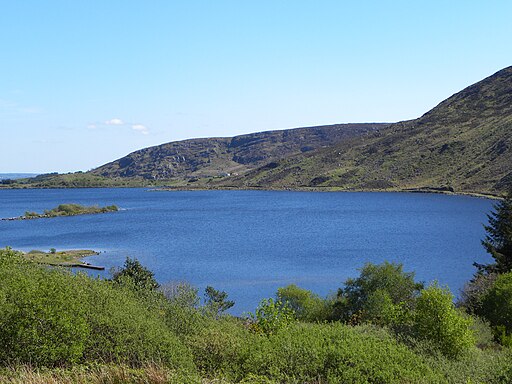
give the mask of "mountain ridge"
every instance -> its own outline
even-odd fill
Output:
[[[251,187],[296,188],[313,187],[334,188],[347,190],[442,189],[466,192],[501,193],[507,188],[512,180],[512,133],[512,67],[507,67],[451,96],[417,119],[395,123],[361,138],[354,138],[311,154],[286,159],[273,169],[257,169],[250,172],[243,178],[230,179],[229,184],[234,187]]]
[[[140,177],[150,180],[157,180],[181,177],[187,178],[198,177],[213,177],[233,173],[243,173],[258,166],[295,154],[307,152],[327,146],[354,136],[363,135],[388,125],[384,123],[362,123],[360,124],[339,124],[259,132],[229,137],[200,138],[171,142],[135,151],[122,158],[106,164],[90,171],[91,174],[107,177]]]
[[[7,183],[12,187],[27,186],[33,187],[158,186],[187,189],[225,189],[230,188],[344,190],[401,190],[454,191],[458,193],[478,193],[498,195],[509,189],[512,184],[512,65],[452,95],[418,118],[394,123],[341,124],[252,133],[233,137],[200,138],[167,143],[139,150],[85,173],[62,175],[42,175],[22,183]]]

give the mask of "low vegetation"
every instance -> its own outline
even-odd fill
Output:
[[[234,304],[225,293],[208,286],[202,306],[197,289],[185,283],[159,284],[152,273],[136,260],[128,259],[110,280],[93,279],[84,274],[72,274],[62,269],[43,267],[28,261],[22,253],[7,248],[0,251],[0,381],[16,383],[70,382],[188,383],[511,383],[512,379],[511,322],[512,272],[508,266],[511,258],[512,211],[509,198],[495,207],[484,244],[496,261],[490,265],[480,265],[457,307],[450,291],[435,282],[427,286],[415,281],[413,273],[404,271],[399,263],[367,264],[361,268],[359,276],[347,280],[337,294],[324,298],[294,285],[280,288],[274,298],[263,299],[254,313],[242,319],[224,313]],[[485,284],[477,283],[490,275]]]
[[[24,215],[17,217],[3,219],[6,220],[23,220],[32,219],[49,218],[67,216],[72,216],[103,213],[112,212],[116,212],[120,209],[116,205],[112,205],[103,207],[97,206],[85,206],[78,204],[62,204],[50,210],[46,210],[42,213],[26,211]]]
[[[63,267],[92,267],[97,268],[82,260],[84,257],[98,255],[98,252],[91,250],[71,250],[57,251],[54,247],[48,252],[37,250],[33,250],[23,254],[23,257],[27,260],[35,263]]]

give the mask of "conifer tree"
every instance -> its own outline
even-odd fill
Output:
[[[480,272],[489,273],[496,273],[500,274],[512,271],[512,189],[504,199],[494,206],[495,211],[488,215],[489,224],[484,227],[487,233],[485,238],[482,243],[486,250],[493,258],[495,262],[491,264],[482,264],[474,263]]]

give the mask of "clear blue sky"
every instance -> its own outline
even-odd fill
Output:
[[[459,90],[512,64],[512,1],[433,0],[429,1],[304,1],[142,0],[138,1],[120,0],[0,0],[0,172],[64,172],[90,169],[144,147],[187,138],[231,135],[275,129],[348,122],[387,122],[415,118]]]

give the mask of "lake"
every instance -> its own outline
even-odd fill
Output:
[[[348,277],[356,277],[360,268],[367,262],[380,263],[386,260],[403,263],[405,271],[415,271],[417,279],[429,282],[435,279],[449,286],[455,295],[474,272],[472,262],[491,262],[480,243],[485,234],[482,224],[486,223],[493,204],[492,200],[463,196],[403,193],[326,193],[262,191],[149,191],[145,189],[56,189],[52,190],[0,190],[0,217],[20,216],[27,210],[41,212],[63,203],[77,203],[85,205],[118,205],[122,210],[116,213],[23,221],[0,221],[0,245],[27,251],[34,249],[90,249],[101,251],[101,255],[88,258],[89,262],[110,268],[122,265],[127,256],[136,258],[153,272],[160,283],[171,281],[186,281],[200,288],[201,295],[207,285],[226,291],[236,303],[231,312],[235,314],[254,310],[260,299],[273,296],[278,288],[293,283],[322,295],[336,291]]]

